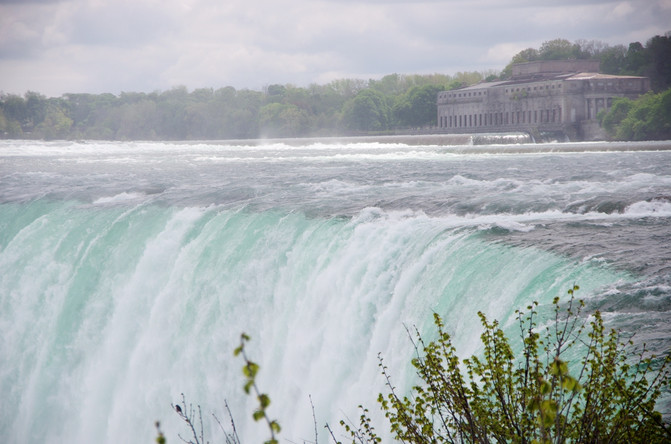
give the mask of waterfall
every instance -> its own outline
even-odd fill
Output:
[[[476,224],[469,226],[451,216],[432,216],[408,210],[392,211],[366,207],[353,216],[309,216],[298,211],[232,209],[218,206],[179,206],[137,202],[129,195],[119,197],[91,202],[42,200],[0,204],[0,328],[1,384],[5,413],[0,420],[0,434],[13,443],[153,442],[155,420],[160,420],[170,443],[189,434],[170,407],[184,392],[188,402],[202,406],[209,442],[222,442],[222,435],[209,413],[214,412],[227,425],[223,402],[228,401],[243,442],[260,442],[268,431],[250,418],[256,401],[243,393],[242,361],[231,354],[243,331],[252,337],[247,354],[261,366],[257,384],[273,400],[268,413],[282,425],[282,437],[296,442],[314,439],[311,396],[322,443],[327,441],[322,426],[327,421],[338,431],[338,419],[357,419],[359,403],[376,410],[375,397],[385,389],[376,358],[380,352],[401,390],[414,381],[409,362],[414,353],[404,326],[413,326],[430,336],[433,311],[442,315],[462,357],[478,351],[478,309],[509,326],[516,310],[535,300],[545,304],[577,282],[586,296],[605,291],[629,277],[593,261],[574,261],[537,248],[510,245],[487,238]]]

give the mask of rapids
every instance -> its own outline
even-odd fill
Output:
[[[405,326],[431,334],[432,312],[441,314],[463,357],[478,352],[478,309],[510,326],[516,310],[537,299],[543,307],[576,282],[590,309],[602,309],[607,322],[663,353],[671,344],[671,143],[620,144],[436,145],[389,141],[244,144],[240,143],[70,142],[1,141],[0,148],[0,384],[4,414],[0,418],[0,436],[13,443],[152,442],[158,419],[170,443],[189,433],[169,406],[185,394],[188,402],[201,406],[209,442],[224,442],[211,411],[228,424],[223,402],[228,402],[243,442],[260,442],[268,433],[250,418],[255,402],[243,393],[242,361],[232,355],[242,332],[249,333],[248,355],[261,365],[258,384],[273,400],[268,413],[282,425],[281,439],[290,442],[314,441],[313,403],[320,441],[326,442],[326,421],[339,433],[338,419],[357,420],[359,403],[376,410],[376,394],[385,389],[376,358],[381,353],[398,387],[408,387],[414,376],[408,364],[413,352]],[[385,429],[384,418],[378,418],[377,429]]]

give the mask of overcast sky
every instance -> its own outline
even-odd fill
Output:
[[[407,0],[0,0],[0,92],[22,94],[29,90],[56,97],[68,92],[150,92],[184,84],[188,89],[231,86],[258,90],[272,83],[306,86],[311,83],[324,84],[339,78],[379,78],[389,73],[416,74],[501,70],[517,52],[556,38],[598,40],[614,45],[646,40],[671,30],[671,0]]]

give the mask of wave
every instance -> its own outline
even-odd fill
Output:
[[[245,153],[251,156],[262,152],[281,153],[301,153],[309,157],[314,152],[346,152],[367,151],[371,153],[391,151],[407,152],[410,157],[414,154],[422,155],[432,151],[438,154],[528,154],[651,151],[664,151],[671,150],[671,141],[619,142],[585,142],[509,143],[521,140],[515,133],[508,135],[486,135],[487,144],[473,144],[472,136],[456,135],[339,137],[324,138],[214,141],[155,142],[151,141],[112,142],[98,141],[72,142],[60,141],[56,142],[15,140],[0,140],[0,157],[32,156],[61,157],[132,154],[131,160],[139,154],[151,155],[169,152],[187,156],[200,156],[205,160],[221,157],[217,155],[229,153]],[[500,143],[496,142],[498,136]]]
[[[106,204],[127,203],[135,201],[140,201],[146,199],[146,194],[142,193],[134,192],[123,192],[113,196],[103,197],[98,198],[93,201],[93,205]]]

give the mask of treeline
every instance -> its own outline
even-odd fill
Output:
[[[231,139],[245,138],[318,136],[385,131],[435,125],[437,92],[476,83],[484,79],[484,74],[472,72],[453,75],[388,75],[379,80],[342,79],[323,85],[313,84],[306,88],[289,85],[270,85],[262,91],[238,90],[230,86],[218,89],[205,88],[188,91],[183,85],[163,92],[107,94],[66,94],[58,98],[48,98],[36,92],[27,92],[24,96],[4,95],[0,98],[0,133],[6,138],[141,140]]]
[[[390,74],[378,80],[341,79],[324,85],[313,84],[307,87],[274,84],[258,91],[228,87],[218,89],[204,88],[189,91],[184,87],[177,87],[167,91],[150,93],[124,92],[120,94],[85,94],[69,93],[57,98],[48,98],[36,92],[28,92],[22,95],[0,94],[0,138],[62,139],[151,140],[236,139],[267,137],[290,137],[365,134],[385,132],[407,132],[420,128],[430,131],[436,124],[436,98],[439,91],[455,89],[485,81],[501,80],[510,77],[512,64],[538,60],[565,59],[600,59],[601,72],[620,75],[638,75],[650,77],[653,91],[659,92],[671,88],[671,34],[650,38],[644,46],[638,42],[622,45],[610,46],[602,42],[580,40],[572,43],[562,38],[544,42],[539,49],[528,48],[515,55],[502,72],[463,72],[455,74],[410,75]]]

